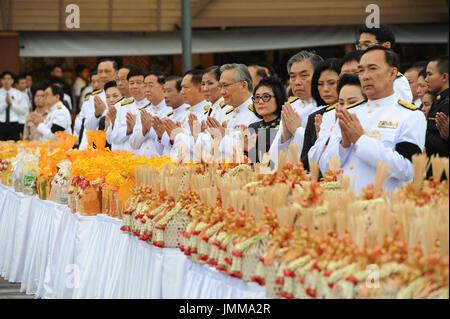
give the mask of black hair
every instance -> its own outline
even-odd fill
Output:
[[[359,62],[362,55],[364,51],[362,50],[354,50],[345,54],[341,60],[341,64],[340,69],[342,69],[342,66],[346,63],[350,62],[351,61],[355,61]]]
[[[3,72],[2,73],[0,78],[4,79],[3,78],[7,75],[10,75],[14,82],[15,82],[15,76],[13,72],[8,70],[7,70]]]
[[[264,62],[259,62],[254,65],[256,65],[260,67],[264,67],[268,69],[269,73],[267,76],[274,77],[276,76],[276,73],[274,68],[271,64]]]
[[[426,67],[428,63],[428,61],[420,61],[413,63],[405,72],[405,73],[409,71],[416,70],[417,70],[419,74],[422,70],[426,69]]]
[[[120,67],[119,68],[119,69],[123,69],[124,68],[129,70],[130,71],[136,68],[138,68],[137,66],[130,64],[125,64]]]
[[[113,66],[114,69],[117,70],[119,69],[119,65],[117,61],[113,58],[107,57],[103,58],[101,58],[98,63],[99,64],[103,62],[107,62],[108,61],[112,62]]]
[[[115,80],[111,80],[113,81],[110,81],[106,83],[105,82],[104,88],[105,93],[107,89],[113,87],[117,87],[117,84]]]
[[[90,73],[89,74],[89,78],[91,82],[92,80],[92,76],[96,75],[98,74],[96,69],[91,69]]]
[[[41,87],[38,87],[32,90],[32,108],[33,112],[35,110],[37,106],[36,106],[34,101],[35,97],[35,95],[36,95],[38,91],[45,91],[45,88],[40,86]]]
[[[220,67],[215,65],[206,69],[203,74],[209,73],[213,73],[214,74],[217,81],[221,80],[220,79],[221,72],[220,71]]]
[[[26,80],[26,74],[24,73],[20,73],[22,74],[18,74],[16,77],[16,83],[20,82],[19,81],[19,80],[24,79]]]
[[[315,69],[312,77],[311,84],[311,94],[318,106],[326,105],[326,103],[321,97],[318,90],[318,83],[321,73],[327,70],[334,71],[339,77],[341,65],[341,60],[337,58],[329,58],[320,63]]]
[[[265,69],[258,65],[254,65],[257,67],[256,71],[256,75],[257,75],[262,78],[268,77],[269,76],[265,70]]]
[[[254,89],[253,92],[253,97],[257,90],[261,87],[268,87],[272,89],[276,101],[277,107],[274,113],[281,117],[281,112],[283,104],[286,102],[287,98],[285,89],[283,84],[281,80],[277,78],[273,77],[267,77],[262,79]],[[253,110],[254,114],[259,118],[264,118],[258,114],[254,105]]]
[[[362,55],[366,54],[366,53],[371,51],[378,50],[384,51],[385,59],[385,60],[389,66],[398,68],[399,70],[399,65],[400,63],[398,54],[391,50],[391,49],[381,46],[376,45],[368,48],[364,51]]]
[[[157,80],[157,82],[161,85],[163,85],[165,83],[166,79],[166,77],[164,73],[160,71],[150,71],[146,76],[152,75],[156,76]]]
[[[145,79],[145,74],[149,71],[144,71],[142,68],[138,67],[135,68],[131,70],[130,71],[127,76],[127,80],[134,76],[143,76]]]
[[[47,84],[46,90],[49,86],[50,87],[53,95],[59,95],[59,100],[62,101],[63,101],[64,96],[64,92],[62,88],[54,84],[49,84],[48,86]]]
[[[56,76],[52,77],[51,77],[49,81],[49,85],[58,84],[62,85],[60,86],[63,87],[64,87],[65,84],[62,78],[58,77],[54,77]]]
[[[166,77],[165,82],[166,84],[168,81],[172,81],[175,80],[176,82],[176,88],[178,92],[180,92],[182,87],[181,86],[182,81],[182,77],[173,75]]]
[[[449,73],[449,57],[447,56],[438,56],[433,58],[428,62],[437,62],[437,67],[439,71],[440,74]]]
[[[192,83],[197,85],[201,85],[202,79],[203,73],[204,75],[204,70],[200,69],[193,69],[188,71],[182,76],[184,77],[189,74],[193,77],[191,77],[191,81]]]
[[[75,71],[77,75],[81,73],[84,70],[88,68],[85,65],[79,64],[77,66],[76,64]]]
[[[418,77],[423,77],[425,79],[427,75],[426,70],[427,69],[423,69],[419,72]]]
[[[62,65],[58,63],[54,64],[53,64],[50,70],[52,73],[55,69],[56,68],[61,68],[59,69],[63,70]]]
[[[380,44],[386,42],[390,42],[391,46],[391,49],[393,49],[395,45],[395,36],[390,26],[386,24],[381,24],[379,25],[381,26],[377,27],[370,28],[365,25],[361,26],[358,31],[360,36],[363,33],[368,33],[374,35],[376,39]]]
[[[348,85],[352,85],[361,87],[361,84],[358,75],[349,73],[345,73],[340,77],[338,83],[337,88],[338,96],[343,86]],[[365,94],[363,92],[363,96],[366,98]]]

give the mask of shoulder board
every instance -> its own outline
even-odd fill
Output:
[[[171,112],[166,115],[169,116],[170,116],[174,114],[174,112],[172,110]]]
[[[98,90],[97,90],[93,92],[92,91],[92,95],[96,95],[102,92],[103,90],[104,89],[100,89]]]
[[[57,106],[57,109],[62,109],[62,107],[59,103]]]
[[[404,107],[410,110],[417,110],[420,108],[415,105],[407,102],[400,99],[398,100],[398,104],[399,104]]]
[[[88,101],[91,95],[91,93],[90,93],[86,94],[86,95],[84,99],[84,101]]]
[[[124,100],[124,97],[122,97],[122,98],[115,102],[114,104],[116,104]]]
[[[122,102],[121,105],[122,106],[130,104],[134,102],[134,99],[130,99],[132,100],[127,100]]]
[[[248,108],[250,111],[254,112],[254,105],[252,104],[251,103],[248,107]]]
[[[367,101],[364,99],[359,101],[354,103],[347,106],[346,109],[349,109],[359,105]]]
[[[229,109],[227,112],[226,110],[226,114],[230,114],[229,113],[233,112],[234,108]]]
[[[295,98],[294,98],[288,101],[290,103],[292,103],[298,100],[300,98],[297,97]]]
[[[403,74],[399,72],[398,72],[396,77],[398,78],[402,76],[403,76]]]
[[[204,109],[207,113],[211,107],[211,106],[212,105],[208,104],[204,106]]]
[[[151,106],[151,102],[149,102],[149,103],[143,106],[138,108],[138,110],[142,110],[149,106],[150,104]]]
[[[325,112],[335,109],[338,103],[335,103],[335,104],[328,106],[325,110]]]
[[[219,104],[219,105],[222,110],[225,105],[226,105],[224,101],[222,100]]]

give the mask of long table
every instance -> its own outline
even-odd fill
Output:
[[[210,299],[242,299],[265,298],[265,289],[257,284],[245,282],[223,274],[208,266],[192,262],[176,248],[157,248],[121,231],[122,221],[103,214],[92,216],[82,216],[78,213],[73,214],[67,206],[18,193],[13,189],[0,184],[0,275],[8,281],[21,283],[21,291],[39,298],[53,299],[58,298],[101,298],[112,299],[121,298]]]

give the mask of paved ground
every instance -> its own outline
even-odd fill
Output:
[[[0,278],[0,299],[34,299],[34,295],[29,295],[20,292],[20,283],[10,283],[2,278],[1,276]]]

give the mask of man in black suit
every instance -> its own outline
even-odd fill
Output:
[[[439,118],[448,118],[449,114],[449,63],[448,56],[444,56],[431,59],[426,68],[427,75],[425,80],[430,91],[436,94],[436,97],[430,109],[427,121],[427,128],[425,145],[427,156],[437,155],[444,157],[449,157],[449,143],[448,138],[442,137],[440,133],[437,124],[439,124]]]

